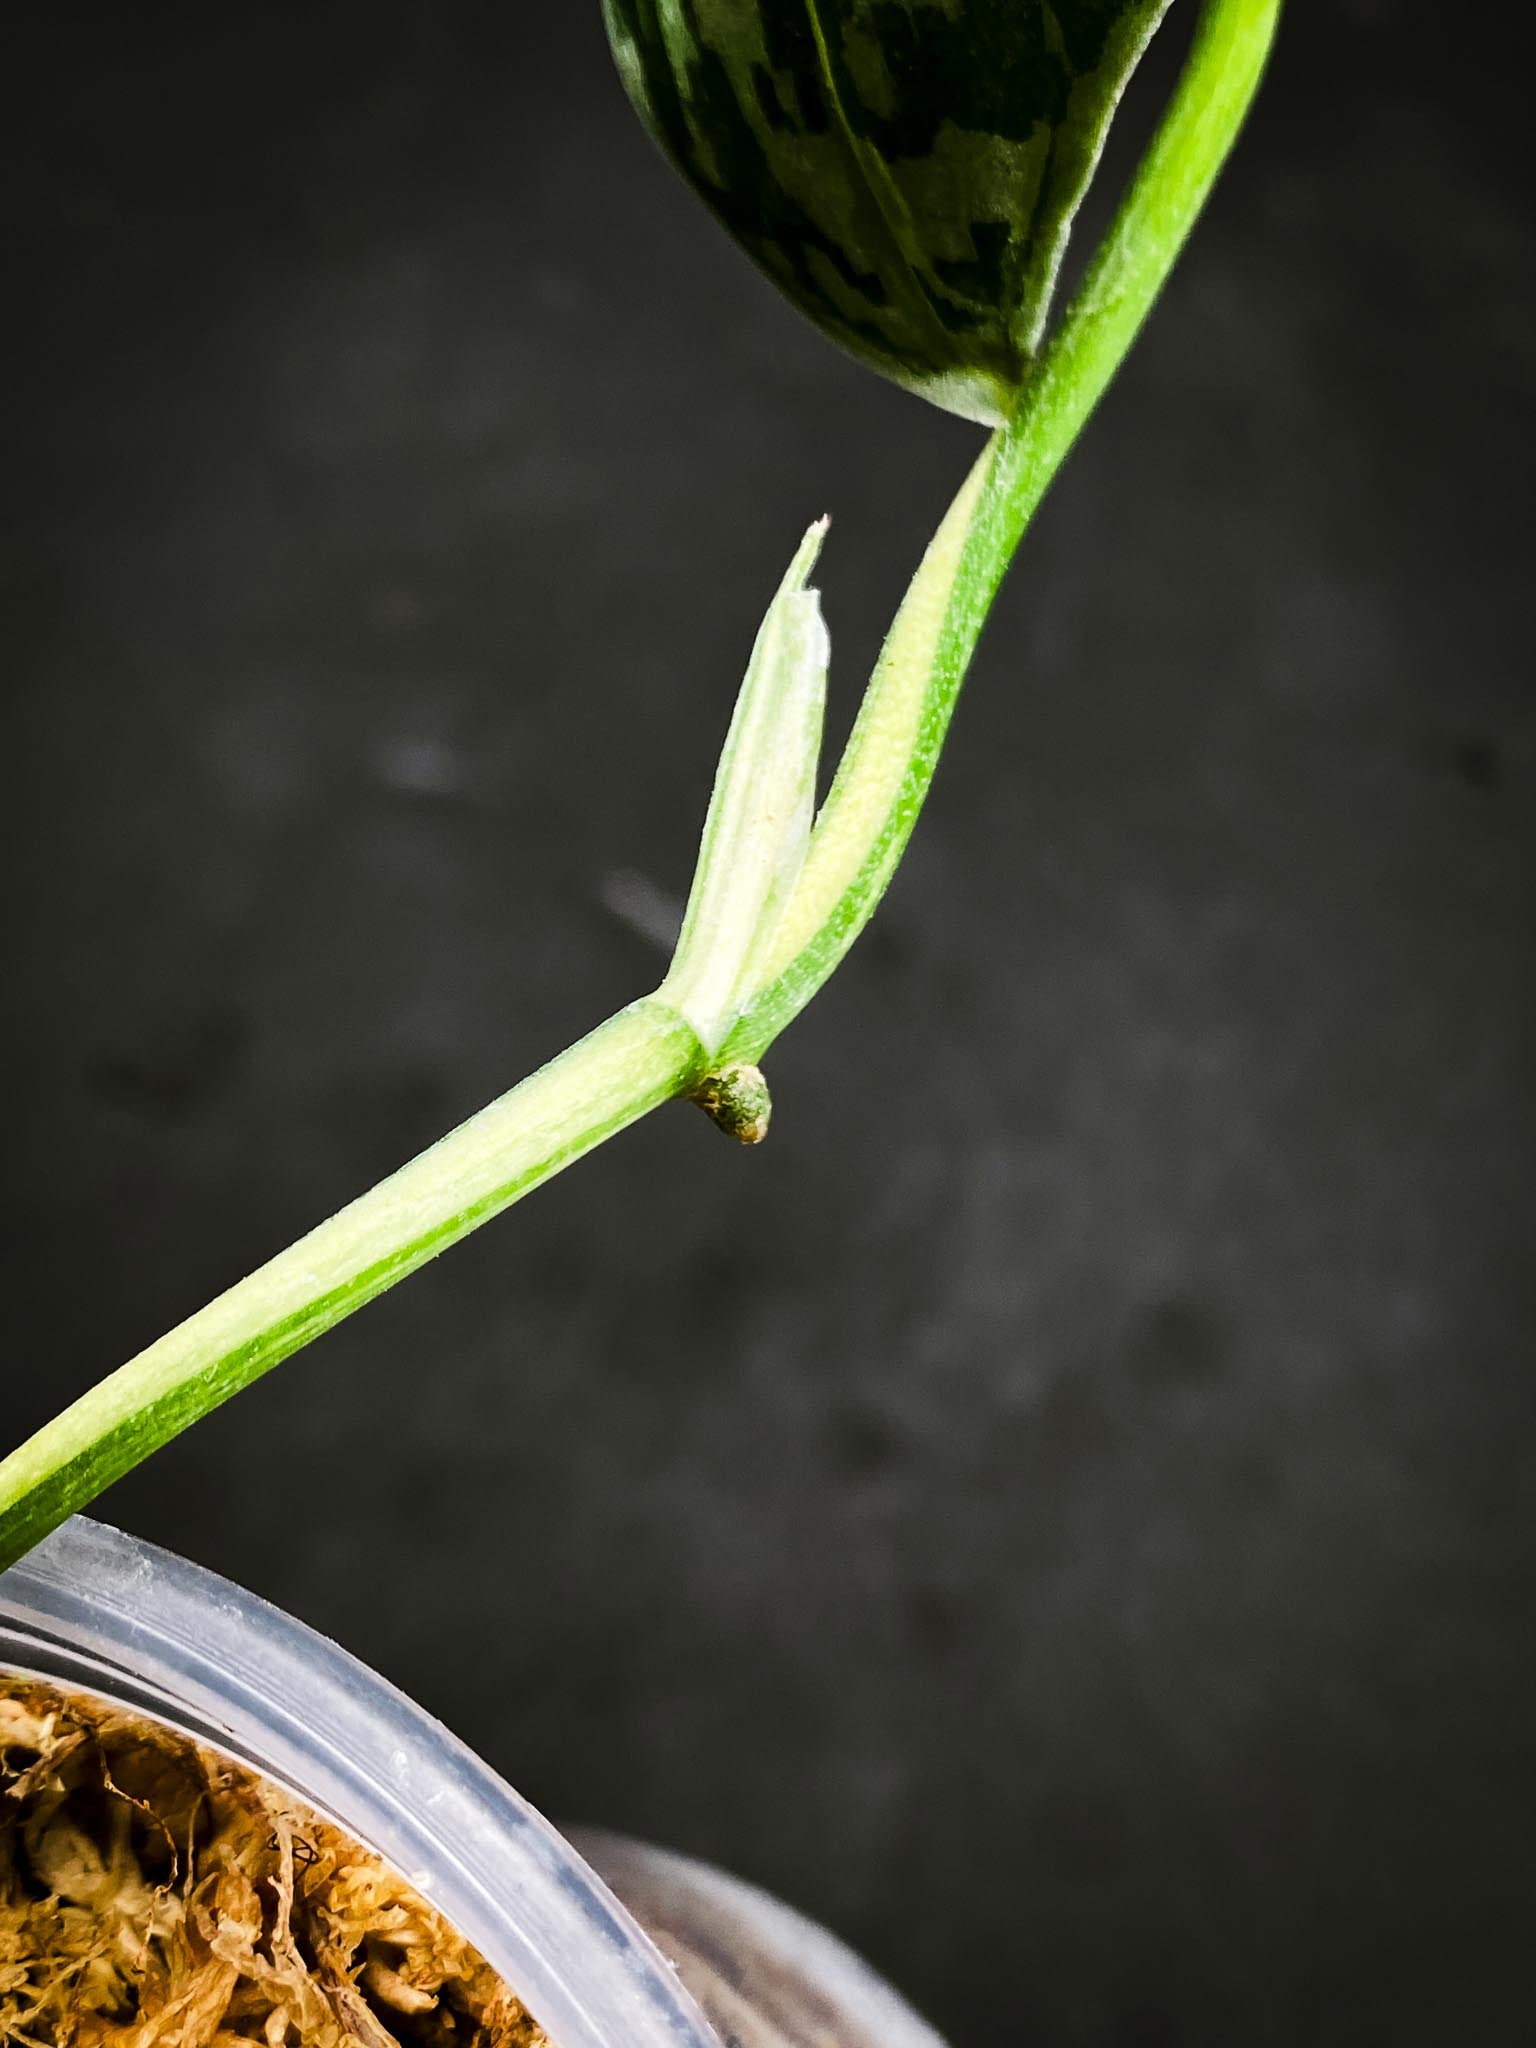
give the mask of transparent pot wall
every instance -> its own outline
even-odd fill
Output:
[[[475,1946],[520,1997],[560,2048],[720,2048],[697,2007],[637,1924],[560,1834],[441,1726],[331,1642],[216,1576],[98,1524],[77,1518],[0,1579],[0,1667],[54,1680],[151,1715],[249,1765],[289,1789],[394,1866]]]

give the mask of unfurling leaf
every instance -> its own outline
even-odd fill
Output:
[[[827,530],[825,519],[808,529],[760,628],[718,766],[689,902],[671,968],[657,995],[688,1021],[706,1052],[716,1051],[759,986],[762,966],[803,866],[811,829],[830,651],[818,593],[807,584]]]
[[[610,37],[627,90],[651,132],[739,243],[815,323],[859,356],[948,409],[991,423],[1005,416],[1038,347],[1073,217],[1094,171],[1117,99],[1169,0],[623,0],[602,0]]]

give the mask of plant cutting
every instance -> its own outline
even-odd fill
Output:
[[[759,1143],[772,1118],[765,1063],[773,1043],[833,973],[878,905],[917,823],[987,611],[1034,511],[1145,319],[1206,198],[1256,86],[1275,23],[1275,0],[1207,0],[1171,101],[1109,228],[1064,308],[1057,307],[1067,242],[1118,102],[1167,2],[986,0],[607,0],[605,12],[619,73],[646,126],[722,223],[803,311],[837,342],[897,382],[986,429],[986,438],[913,577],[824,800],[816,801],[831,644],[813,578],[827,532],[812,526],[772,595],[728,729],[677,950],[662,983],[119,1369],[0,1463],[0,1567],[11,1565],[177,1432],[636,1119],[672,1100],[691,1100],[735,1140]]]

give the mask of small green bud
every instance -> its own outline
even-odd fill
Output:
[[[694,1092],[692,1098],[722,1131],[743,1145],[757,1145],[767,1137],[772,1115],[772,1102],[767,1082],[760,1069],[752,1064],[736,1063],[705,1079]]]
[[[650,131],[736,239],[803,312],[856,355],[950,410],[991,423],[1005,416],[1038,348],[1073,217],[1095,169],[1113,108],[1168,0],[602,0],[610,37],[625,86]]]

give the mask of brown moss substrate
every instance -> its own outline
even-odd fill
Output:
[[[392,1870],[269,1782],[154,1724],[74,1694],[0,1673],[0,2042],[29,2048],[438,2048],[549,2048],[545,2036],[485,1962]]]

